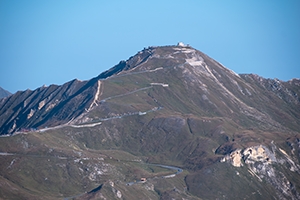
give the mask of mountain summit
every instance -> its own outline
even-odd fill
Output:
[[[0,98],[3,98],[11,95],[11,93],[7,91],[0,87]]]
[[[15,156],[10,172],[1,174],[3,181],[16,180],[21,177],[26,181],[19,183],[13,182],[17,188],[25,188],[22,195],[29,195],[26,191],[34,191],[38,194],[47,192],[51,198],[56,195],[69,196],[77,191],[91,191],[82,195],[82,199],[93,199],[101,196],[109,198],[141,199],[145,198],[156,199],[182,198],[193,199],[239,199],[244,198],[299,199],[300,165],[299,161],[300,99],[300,80],[296,79],[286,82],[275,79],[266,79],[254,74],[237,74],[198,50],[180,43],[175,46],[149,47],[88,81],[73,80],[60,86],[52,85],[32,91],[28,90],[0,99],[0,134],[13,137],[1,137],[1,151]],[[49,190],[41,185],[37,191],[34,187],[42,183],[40,177],[25,175],[17,170],[22,166],[28,166],[27,162],[38,162],[35,157],[55,158],[58,164],[47,164],[47,160],[39,162],[50,169],[39,174],[57,186]],[[178,170],[175,174],[165,175],[165,171],[157,170],[162,166],[168,169]],[[12,160],[4,160],[9,167]],[[164,179],[154,178],[163,174]],[[103,156],[96,162],[98,154]],[[24,152],[33,156],[25,157]],[[7,194],[15,193],[6,189]],[[132,179],[142,179],[136,183]],[[137,196],[129,196],[135,192]],[[27,181],[32,184],[26,186]],[[30,174],[30,168],[26,168]]]

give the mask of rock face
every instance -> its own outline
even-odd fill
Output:
[[[259,146],[257,146],[249,147],[243,150],[239,149],[232,152],[221,160],[222,162],[227,161],[231,161],[232,165],[236,167],[240,167],[243,166],[242,161],[247,164],[253,164],[256,162],[260,162],[270,164],[270,163],[275,161],[276,160],[275,155],[270,152],[267,148],[261,145]]]
[[[6,98],[0,99],[0,133],[9,137],[1,137],[0,152],[1,174],[5,183],[14,185],[25,194],[30,196],[27,191],[36,191],[40,194],[49,194],[49,198],[70,197],[72,191],[82,191],[82,199],[112,198],[119,199],[183,199],[299,199],[300,120],[300,80],[296,79],[286,82],[275,79],[267,79],[251,74],[238,75],[203,53],[191,47],[180,44],[176,46],[150,47],[139,52],[126,61],[122,61],[109,70],[88,81],[73,80],[60,86],[53,85],[35,90],[19,92]],[[159,172],[153,166],[150,170],[142,164],[155,163],[181,167],[185,172],[179,174]],[[49,170],[35,170],[40,176],[30,175],[33,169],[31,163]],[[126,183],[147,178],[146,185],[133,184],[131,188]],[[42,187],[46,178],[52,187]],[[153,177],[169,177],[162,180]],[[106,155],[99,160],[98,154]],[[4,188],[7,193],[15,193]],[[53,163],[47,160],[56,159]],[[48,175],[43,179],[39,177]]]
[[[249,147],[243,150],[239,149],[232,152],[228,155],[224,157],[221,162],[229,161],[234,167],[246,167],[249,173],[255,178],[262,182],[265,181],[274,187],[277,197],[281,199],[299,199],[300,196],[299,192],[293,183],[287,178],[286,174],[278,170],[278,167],[286,168],[288,165],[291,172],[295,172],[299,174],[299,170],[300,168],[299,164],[295,164],[289,155],[283,150],[272,143],[272,150],[270,150],[265,146],[262,145]],[[245,164],[247,166],[242,166]]]
[[[54,85],[39,88],[33,91],[28,90],[24,91],[20,91],[6,98],[0,100],[1,109],[0,110],[0,130],[1,134],[11,134],[22,129],[29,130],[43,127],[59,125],[70,121],[88,109],[92,102],[97,91],[97,82],[94,78],[89,81],[83,81],[73,80],[61,86]]]

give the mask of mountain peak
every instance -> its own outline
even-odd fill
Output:
[[[122,73],[126,73],[126,71],[141,70],[150,70],[150,68],[144,69],[146,68],[140,67],[150,59],[176,59],[180,57],[181,56],[173,56],[178,53],[185,54],[186,54],[198,51],[188,45],[184,45],[183,43],[178,43],[178,45],[160,46],[150,46],[139,51],[136,54],[125,61],[123,60],[121,61],[116,65],[110,69],[102,73],[97,77],[100,78],[108,78],[108,77]],[[134,68],[138,68],[139,69],[134,69]]]
[[[12,94],[10,92],[0,87],[0,98],[2,98],[10,96]]]
[[[97,77],[101,78],[105,78],[131,72],[135,72],[149,70],[154,70],[155,68],[162,67],[166,69],[175,69],[179,67],[186,67],[190,66],[196,68],[201,71],[207,75],[211,75],[210,68],[209,70],[205,64],[207,62],[212,63],[213,65],[217,64],[220,68],[225,69],[233,75],[240,76],[230,70],[226,68],[222,65],[205,54],[199,51],[188,45],[184,45],[183,43],[178,43],[178,45],[160,46],[150,46],[138,52],[133,56],[131,56],[128,60],[120,62],[112,68],[102,73]]]

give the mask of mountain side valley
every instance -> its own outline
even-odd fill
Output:
[[[176,199],[300,199],[300,79],[293,79],[286,82],[275,79],[266,79],[254,74],[237,74],[203,53],[191,47],[180,45],[145,48],[127,60],[120,62],[112,68],[87,81],[73,80],[62,85],[52,85],[34,90],[21,91],[0,100],[0,199]]]

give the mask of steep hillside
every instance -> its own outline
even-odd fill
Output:
[[[39,88],[33,91],[29,90],[24,91],[20,91],[6,98],[0,100],[1,109],[0,110],[0,127],[1,134],[11,134],[17,131],[28,131],[43,127],[59,125],[68,122],[82,113],[91,103],[97,90],[97,79],[92,79],[89,81],[83,81],[73,80],[61,86],[54,85]]]
[[[60,86],[52,86],[40,88],[34,91],[19,92],[9,97],[0,100],[0,131],[3,136],[11,136],[0,138],[0,166],[1,198],[17,198],[21,196],[28,199],[55,198],[100,199],[174,199],[300,199],[299,131],[300,127],[300,82],[297,78],[287,82],[270,79],[265,79],[256,75],[238,75],[203,53],[188,46],[147,47],[127,60],[121,62],[109,70],[88,81],[75,80]]]

